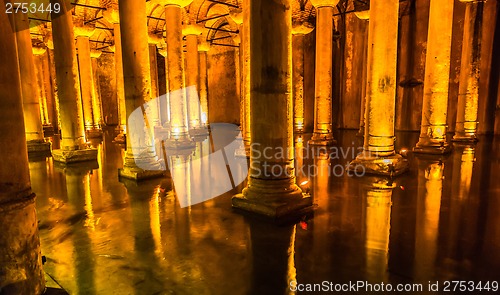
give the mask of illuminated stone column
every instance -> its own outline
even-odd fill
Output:
[[[56,91],[57,86],[56,81],[55,64],[53,56],[53,45],[51,33],[47,33],[45,44],[47,47],[46,55],[42,59],[42,68],[43,76],[46,92],[47,99],[49,107],[49,120],[53,128],[54,134],[59,134],[60,128],[60,119],[59,104]]]
[[[114,45],[115,49],[114,51],[115,65],[116,82],[117,100],[118,112],[120,119],[120,124],[119,128],[120,132],[114,141],[121,142],[125,142],[126,126],[126,119],[124,85],[124,79],[123,64],[122,57],[123,59],[121,40],[120,21],[118,9],[118,4],[112,4],[106,7],[107,9],[103,11],[103,15],[107,21],[113,24]]]
[[[333,68],[333,16],[334,8],[339,1],[337,0],[311,0],[311,4],[316,7],[316,40],[315,97],[314,120],[314,132],[309,144],[314,145],[332,145],[336,142],[333,137],[333,121],[332,108]]]
[[[240,13],[234,14],[236,13],[231,14],[232,19],[239,25],[239,31],[241,40],[240,47],[240,55],[242,59],[242,65],[240,69],[242,76],[242,82],[241,86],[244,117],[243,128],[242,127],[244,144],[248,146],[251,140],[251,118],[250,111],[251,113],[250,96],[251,71],[250,34],[251,34],[250,21],[251,16],[250,5],[251,0],[242,0],[242,9]]]
[[[479,84],[480,76],[481,52],[483,12],[484,1],[470,0],[459,0],[466,3],[466,9],[464,21],[464,26],[461,63],[460,74],[456,124],[453,141],[470,142],[474,142],[478,140],[476,136],[477,129],[478,113]]]
[[[185,77],[186,81],[186,86],[191,88],[187,89],[186,94],[188,103],[189,133],[193,136],[208,134],[206,129],[200,129],[201,125],[200,104],[200,100],[198,95],[199,91],[199,66],[198,43],[198,36],[202,33],[202,29],[196,25],[189,25],[184,27],[182,31],[186,38],[186,47],[187,51],[185,55],[186,59]],[[195,89],[191,87],[195,85]]]
[[[166,146],[171,149],[186,148],[194,148],[195,144],[190,138],[188,132],[188,110],[185,87],[184,74],[184,70],[182,24],[182,8],[190,4],[193,0],[157,0],[157,2],[165,6],[166,34],[167,48],[168,78],[170,109],[170,139],[166,142]]]
[[[353,13],[361,20],[366,20],[367,24],[364,26],[365,28],[363,32],[366,34],[366,40],[365,38],[366,43],[362,43],[365,45],[363,49],[363,60],[362,58],[363,66],[363,73],[362,75],[363,79],[360,86],[362,88],[361,95],[362,95],[361,100],[360,123],[360,127],[357,135],[363,136],[365,131],[366,99],[367,92],[366,89],[367,81],[366,83],[367,75],[367,65],[368,67],[367,58],[368,44],[370,44],[368,37],[368,27],[370,15],[369,6],[369,1],[368,6],[362,5],[360,10]],[[355,7],[356,5],[359,2],[355,2]]]
[[[369,47],[368,51],[366,114],[366,121],[364,141],[364,149],[350,165],[349,169],[358,170],[362,173],[377,174],[393,176],[405,172],[409,165],[400,155],[395,153],[394,143],[395,139],[394,127],[397,53],[399,0],[371,0],[370,5]]]
[[[166,44],[163,40],[158,46],[158,51],[165,59],[165,66],[166,86],[166,90],[165,99],[161,99],[160,102],[160,109],[159,113],[161,124],[162,127],[167,129],[168,131],[170,128],[170,98],[168,78],[168,62],[167,55]]]
[[[151,89],[149,59],[148,32],[146,20],[146,3],[142,1],[130,0],[120,1],[119,11],[119,15],[121,22],[121,41],[123,57],[123,67],[125,91],[125,100],[127,124],[127,129],[130,133],[133,127],[135,129],[145,126],[142,130],[136,130],[137,133],[145,133],[133,137],[128,135],[126,142],[126,150],[123,169],[119,169],[119,176],[126,178],[137,180],[163,176],[163,171],[159,162],[156,156],[154,145],[153,115],[149,107],[145,104],[151,100],[150,93]],[[138,118],[130,116],[137,110],[143,115]]]
[[[18,60],[23,57],[17,55],[16,36],[9,20],[9,16],[3,8],[0,12],[0,60],[0,98],[0,111],[1,115],[0,126],[0,154],[4,156],[0,168],[0,289],[2,294],[43,294],[45,286],[38,232],[38,223],[35,208],[35,195],[31,190],[24,123],[23,118],[23,101]],[[23,52],[28,55],[32,52]]]
[[[236,86],[236,92],[238,96],[239,103],[240,117],[240,128],[241,130],[244,120],[244,109],[242,101],[242,79],[241,66],[242,62],[241,47],[241,39],[239,35],[236,35],[232,38],[235,46],[234,51],[235,76],[236,80],[235,82]]]
[[[232,201],[233,207],[274,218],[279,218],[287,215],[298,214],[312,205],[312,199],[308,196],[303,194],[300,188],[296,185],[294,173],[293,128],[293,118],[292,114],[293,104],[291,93],[291,49],[291,4],[289,0],[284,0],[279,2],[263,0],[252,0],[250,4],[251,48],[250,52],[252,61],[251,80],[251,127],[252,151],[250,161],[250,173],[247,186],[242,193],[233,197]],[[280,44],[283,46],[267,46],[270,44]]]
[[[201,113],[201,122],[202,126],[207,126],[208,124],[209,109],[208,108],[208,96],[209,92],[208,87],[208,64],[207,53],[210,48],[210,44],[207,42],[202,42],[198,45],[199,59],[199,94]]]
[[[157,55],[157,46],[162,40],[162,38],[151,33],[148,35],[149,45],[149,55],[150,73],[151,87],[151,91],[150,95],[151,99],[157,99],[159,96],[158,76]],[[160,127],[160,123],[159,106],[159,98],[157,101],[158,103],[153,106],[151,110],[152,120],[153,125],[155,128]]]
[[[50,143],[44,141],[44,137],[42,123],[40,113],[39,100],[41,98],[37,80],[33,55],[32,42],[29,29],[29,22],[27,14],[15,14],[16,30],[16,37],[19,60],[19,65],[24,116],[24,122],[28,153],[45,153],[50,152]],[[45,48],[43,48],[41,53],[45,53]]]
[[[425,70],[423,106],[422,113],[421,131],[419,141],[413,150],[414,152],[434,154],[443,154],[451,151],[451,146],[446,142],[449,80],[450,74],[451,41],[453,25],[453,14],[454,0],[431,0],[430,5],[430,11]]]
[[[98,69],[98,58],[101,56],[102,52],[98,50],[91,50],[91,54],[92,69],[94,85],[94,92],[92,104],[93,108],[93,115],[94,123],[100,127],[102,127],[103,118],[102,117],[102,100],[101,96],[100,91],[99,77],[97,73]]]
[[[293,68],[292,72],[293,96],[294,131],[299,133],[304,131],[304,117],[305,113],[304,108],[304,36],[310,33],[315,28],[309,25],[305,22],[302,23],[294,24],[292,31],[293,36],[292,41],[292,64]]]
[[[76,38],[76,44],[78,56],[79,74],[80,80],[84,120],[84,127],[88,137],[93,138],[102,136],[102,132],[100,129],[99,123],[94,121],[94,113],[93,106],[95,99],[94,73],[92,71],[92,66],[90,44],[90,37],[95,33],[95,27],[93,26],[84,25],[84,19],[79,17],[74,17],[75,26],[74,30]]]
[[[48,107],[46,91],[43,74],[44,76],[43,66],[42,62],[43,54],[46,53],[46,48],[42,46],[32,46],[32,52],[35,69],[35,81],[37,85],[37,89],[36,94],[38,98],[39,113],[40,115],[42,125],[44,130],[50,126],[49,112]]]
[[[97,149],[90,148],[86,142],[81,101],[80,85],[74,38],[72,15],[70,11],[71,7],[63,0],[52,0],[51,3],[59,3],[61,8],[60,13],[52,12],[52,26],[55,62],[59,104],[61,121],[61,130],[62,136],[61,149],[51,151],[55,161],[66,163],[97,160]]]

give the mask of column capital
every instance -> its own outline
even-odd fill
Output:
[[[187,25],[183,26],[182,30],[182,34],[186,36],[189,35],[194,35],[198,36],[199,35],[202,33],[202,29],[200,26],[191,24],[189,25]]]
[[[117,4],[111,4],[107,6],[106,5],[106,10],[103,10],[102,13],[104,18],[109,22],[113,24],[119,24],[120,22],[118,6]]]
[[[75,37],[89,37],[93,35],[96,29],[95,28],[95,24],[85,24],[85,19],[82,17],[76,16],[75,15],[73,19],[74,27],[74,33]]]
[[[210,43],[206,42],[207,41],[203,41],[199,43],[198,47],[198,51],[201,52],[208,52],[210,48]]]
[[[229,13],[231,18],[238,26],[242,24],[243,22],[243,15],[242,10],[240,7],[239,9],[235,9]]]
[[[167,45],[164,38],[158,44],[156,44],[158,51],[158,53],[162,55],[162,56],[166,58],[167,56]]]
[[[311,4],[315,7],[317,8],[324,7],[334,7],[338,4],[339,0],[310,0]]]
[[[307,22],[297,22],[292,24],[292,34],[295,35],[306,35],[313,31],[315,26]]]
[[[158,46],[163,40],[163,37],[158,35],[151,32],[148,35],[148,42],[149,44],[153,44]]]
[[[33,45],[32,47],[32,51],[35,56],[43,55],[46,51],[47,49],[48,48],[44,46],[39,44],[40,45]]]
[[[235,36],[232,38],[235,44],[240,44],[241,42],[241,38],[239,34],[235,34],[237,35],[233,35]]]
[[[355,11],[354,13],[356,16],[357,17],[362,20],[369,20],[370,18],[370,10],[364,10],[362,11]]]
[[[92,49],[90,54],[91,58],[98,58],[102,55],[102,51],[100,50]]]
[[[194,1],[192,0],[154,0],[155,3],[166,6],[170,5],[179,6],[182,8],[187,6],[191,4]]]

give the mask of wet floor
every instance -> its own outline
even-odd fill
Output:
[[[99,148],[98,162],[65,167],[54,164],[51,158],[30,161],[32,188],[36,192],[42,252],[47,258],[44,268],[53,285],[59,285],[71,294],[290,294],[290,285],[302,284],[343,283],[362,281],[373,283],[422,283],[425,291],[429,281],[439,281],[441,291],[445,281],[460,280],[479,282],[500,281],[500,182],[497,175],[500,167],[500,138],[482,138],[476,146],[455,146],[453,153],[444,158],[417,158],[409,155],[410,171],[393,181],[372,177],[351,177],[344,169],[362,140],[352,130],[336,134],[340,150],[329,150],[330,157],[316,156],[301,147],[308,137],[297,139],[297,182],[313,196],[316,207],[312,217],[290,225],[274,225],[264,220],[240,214],[231,209],[231,196],[240,191],[243,184],[220,196],[182,209],[181,202],[173,191],[172,177],[138,183],[118,180],[118,168],[122,167],[123,148],[111,141],[114,137],[112,130],[106,130],[103,142],[92,143]],[[193,155],[167,156],[167,164],[201,156],[216,150],[212,140],[206,139],[198,143]],[[188,195],[206,191],[196,185],[202,175],[213,173],[203,167],[182,171],[197,192],[183,192]],[[419,136],[415,133],[400,133],[397,139],[398,150],[414,146]],[[220,171],[210,176],[208,183],[217,187]],[[180,172],[170,171],[175,178]]]

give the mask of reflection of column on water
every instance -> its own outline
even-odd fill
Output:
[[[387,272],[389,248],[390,229],[392,198],[393,189],[396,185],[383,178],[375,178],[372,183],[365,186],[364,191],[366,198],[365,221],[365,228],[366,266],[367,281],[371,282],[386,282],[388,278]]]
[[[159,193],[160,181],[147,181],[139,183],[127,179],[121,182],[126,186],[129,196],[132,219],[133,239],[133,256],[128,259],[129,265],[131,271],[138,270],[143,274],[143,278],[139,282],[135,282],[131,287],[135,289],[135,294],[152,294],[163,288],[161,283],[162,279],[160,274],[162,270],[160,262],[162,257],[161,246],[161,238],[159,214]]]
[[[449,207],[442,219],[444,236],[443,240],[447,242],[444,244],[443,253],[444,268],[453,273],[458,264],[468,264],[467,261],[473,255],[475,255],[473,247],[477,237],[477,212],[478,200],[475,200],[470,193],[471,183],[475,162],[475,146],[471,145],[455,145],[453,156],[453,170],[451,184],[451,197],[449,201]]]
[[[435,266],[437,255],[437,246],[439,229],[439,225],[444,173],[444,165],[439,158],[432,160],[418,159],[419,168],[418,175],[418,191],[415,242],[414,272],[415,280],[418,282],[427,280],[434,277]]]
[[[273,290],[273,294],[294,294],[290,290],[290,281],[295,280],[297,271],[296,271],[294,258],[295,252],[295,242],[296,226],[279,227],[254,220],[248,220],[250,227],[252,261],[253,263],[251,287],[249,294],[269,294],[269,290]]]
[[[70,236],[72,244],[72,249],[67,249],[67,251],[58,250],[58,253],[75,253],[73,259],[68,261],[58,257],[59,260],[74,266],[74,276],[76,284],[72,290],[86,290],[86,294],[95,294],[96,287],[95,268],[95,262],[92,255],[88,255],[94,252],[92,245],[92,234],[89,235],[88,228],[93,229],[95,222],[92,204],[92,197],[90,189],[89,174],[91,168],[77,167],[69,167],[64,170],[66,178],[66,184],[68,203],[73,209],[74,215],[70,219],[75,219],[81,215],[81,221],[72,226],[71,230],[73,234]],[[65,272],[64,276],[68,276]]]

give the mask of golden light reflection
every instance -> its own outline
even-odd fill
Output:
[[[162,243],[161,230],[160,201],[161,203],[160,193],[161,195],[161,187],[156,187],[152,196],[149,202],[150,221],[150,225],[153,238],[155,245],[155,251],[157,255],[162,255],[163,251]]]
[[[84,208],[86,212],[86,218],[84,224],[84,226],[88,227],[92,230],[95,231],[95,226],[99,223],[99,219],[96,220],[93,208],[92,199],[91,188],[91,184],[90,180],[91,176],[90,174],[86,174],[84,177],[85,195],[85,204]]]
[[[437,254],[437,247],[438,239],[441,204],[443,184],[444,164],[440,161],[429,161],[419,159],[418,193],[417,206],[417,220],[415,238],[415,256],[414,265],[415,277],[417,281],[425,280],[432,276],[434,271]]]
[[[369,281],[378,282],[383,282],[387,280],[387,271],[389,247],[391,213],[393,188],[397,186],[393,183],[387,184],[385,179],[380,179],[365,188],[366,196],[365,227],[366,267]]]

